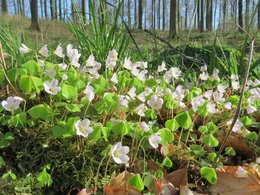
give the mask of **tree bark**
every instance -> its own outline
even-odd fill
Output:
[[[38,22],[38,0],[30,0],[30,4],[31,16],[31,21],[30,30],[40,31],[40,28]]]
[[[242,13],[243,5],[243,1],[241,0],[239,0],[239,6],[238,4],[239,9],[238,7],[238,12],[239,26],[238,30],[241,32],[244,30],[242,30],[243,26],[243,17]]]
[[[257,9],[258,9],[257,12],[258,10],[257,21],[258,31],[260,31],[260,0],[258,0]]]
[[[227,5],[225,0],[223,3],[223,30],[225,33],[226,26],[225,28],[226,19],[226,15]]]
[[[172,38],[176,37],[176,36],[178,33],[178,0],[171,0],[170,5],[170,26],[169,37]]]
[[[47,3],[47,2],[48,1],[44,0],[44,11],[45,19],[49,18],[48,17]]]
[[[212,0],[207,0],[206,3],[206,27],[207,31],[211,31],[212,29]]]
[[[127,3],[128,10],[127,11],[128,23],[128,27],[131,28],[131,0],[128,0],[128,5]]]
[[[143,0],[139,0],[138,9],[138,29],[142,29],[142,22],[143,8]]]
[[[204,32],[204,0],[200,0],[201,5],[200,9],[201,13],[200,16],[200,32]]]
[[[166,0],[163,0],[163,30],[166,30]]]
[[[55,18],[55,9],[54,0],[50,0],[50,5],[51,19],[54,20]]]
[[[8,7],[7,0],[2,0],[2,14],[4,15],[8,14]]]
[[[161,11],[161,0],[158,1],[157,15],[157,30],[160,30],[160,17],[161,13],[160,15]]]
[[[245,27],[248,31],[249,25],[249,7],[250,1],[248,0],[246,0],[246,4],[245,17]]]

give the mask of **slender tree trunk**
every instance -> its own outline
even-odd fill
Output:
[[[153,16],[153,28],[155,31],[156,27],[156,11],[155,4],[155,0],[153,0],[153,11],[152,9],[153,13],[152,12]]]
[[[248,31],[249,25],[249,7],[250,1],[248,0],[246,0],[246,4],[245,17],[245,27]]]
[[[7,0],[2,0],[2,14],[4,15],[8,14],[8,9]]]
[[[163,0],[163,30],[166,30],[166,0]]]
[[[21,0],[17,0],[17,12],[20,17],[21,14]]]
[[[200,8],[200,2],[201,4],[200,0],[197,0],[197,26],[198,28],[196,29],[200,30],[201,27],[200,26],[201,22],[200,24],[200,13],[201,15]]]
[[[239,26],[239,31],[242,32],[243,30],[242,31],[243,25],[243,15],[242,15],[243,1],[241,0],[239,0],[239,3],[238,8],[239,6],[238,10],[239,14],[238,12]]]
[[[142,22],[143,8],[143,4],[142,6],[143,2],[142,0],[139,0],[138,9],[138,29],[142,29]]]
[[[185,30],[189,29],[188,28],[188,23],[187,25],[188,17],[188,9],[189,5],[188,0],[185,0],[185,23],[184,21]]]
[[[137,0],[133,1],[135,2],[134,7],[134,25],[136,29],[137,26]]]
[[[49,18],[48,17],[47,3],[47,2],[48,1],[44,0],[44,11],[45,19]]]
[[[60,0],[58,2],[58,8],[59,12],[58,10],[59,15],[58,13],[59,16],[59,18],[58,16],[59,20],[62,20],[62,1]]]
[[[206,3],[206,27],[207,31],[211,31],[212,27],[211,29],[212,24],[211,20],[212,14],[212,7],[211,2],[212,4],[211,0],[207,0]]]
[[[225,26],[226,20],[226,16],[227,4],[225,0],[223,3],[223,30],[225,33],[226,27]]]
[[[155,27],[154,25],[155,21],[154,23],[155,20],[154,15],[154,11],[155,7],[154,9],[155,5],[155,0],[152,0],[152,4],[151,15],[151,26],[154,31]]]
[[[131,28],[131,0],[128,0],[127,9],[127,13],[128,23],[128,27]]]
[[[22,0],[21,3],[21,13],[24,17],[25,15],[25,4],[24,0]]]
[[[200,0],[201,5],[200,9],[201,13],[200,16],[200,32],[204,32],[204,0]]]
[[[55,18],[55,9],[54,0],[50,0],[50,8],[51,16],[51,20],[54,20]]]
[[[17,7],[16,0],[13,0],[14,12],[16,16],[17,14],[18,10],[17,12]]]
[[[257,7],[257,23],[258,31],[260,31],[260,0],[258,0]]]
[[[178,33],[178,0],[171,0],[170,3],[170,26],[169,37],[171,38],[176,37],[176,36]]]
[[[86,7],[85,0],[81,0],[82,6],[82,14],[84,22],[86,22]]]
[[[38,1],[36,0],[30,0],[30,4],[31,16],[31,21],[30,30],[40,31],[40,28],[38,22]]]
[[[44,5],[43,1],[45,0],[40,0],[40,3],[41,15],[42,20],[44,17],[44,7],[43,3]]]
[[[158,1],[157,15],[157,30],[160,30],[160,17],[161,13],[160,15],[161,11],[161,0]]]

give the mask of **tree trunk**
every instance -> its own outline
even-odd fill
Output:
[[[8,14],[8,9],[7,0],[2,0],[2,14],[4,15]]]
[[[257,19],[258,31],[260,31],[260,0],[258,0],[258,2],[257,6],[258,10],[257,9],[258,12]]]
[[[142,3],[143,5],[143,0],[139,0],[138,11],[138,29],[142,29],[142,20],[143,10],[143,6]]]
[[[59,16],[59,20],[62,20],[62,4],[61,0],[59,0],[58,5],[59,3],[58,7],[59,7],[58,11],[59,9],[58,13],[60,14],[58,14]],[[57,6],[57,5],[56,4],[56,6]]]
[[[161,0],[158,1],[157,15],[157,30],[160,30],[160,18],[161,4]]]
[[[204,32],[204,0],[200,0],[201,5],[200,6],[200,10],[201,12],[200,17],[200,32]]]
[[[206,29],[207,31],[211,31],[212,29],[212,2],[211,0],[207,0],[206,3]]]
[[[137,0],[133,1],[135,2],[134,7],[134,25],[136,29],[137,26]]]
[[[38,0],[30,0],[30,4],[31,16],[31,21],[30,30],[40,31],[40,28],[38,22]]]
[[[41,15],[42,20],[44,17],[44,7],[43,3],[44,5],[43,0],[40,0],[40,3]]]
[[[169,37],[171,38],[176,37],[176,36],[178,33],[178,0],[171,0],[170,3],[170,26]]]
[[[49,18],[48,17],[47,3],[47,2],[48,1],[44,0],[44,11],[45,19]]]
[[[245,27],[247,31],[249,27],[249,7],[250,1],[248,0],[246,0],[246,4],[245,17]]]
[[[243,1],[241,0],[239,0],[239,6],[238,4],[239,9],[238,7],[238,12],[239,26],[238,30],[241,32],[244,30],[242,30],[243,26],[243,15],[242,15]]]
[[[225,0],[223,3],[223,30],[225,33],[226,26],[225,28],[226,19],[226,15],[227,5]]]
[[[55,18],[55,9],[54,0],[50,0],[50,7],[51,15],[51,19],[54,20]]]
[[[166,0],[163,0],[163,30],[166,30]]]
[[[188,9],[189,5],[188,0],[185,0],[185,23],[184,21],[185,30],[189,29],[188,28],[188,23],[187,25],[188,17]]]
[[[16,16],[17,14],[17,9],[16,0],[13,0],[14,12]]]
[[[86,22],[86,7],[85,0],[82,0],[81,4],[82,2],[82,11],[83,21]]]
[[[128,5],[127,3],[128,10],[127,11],[128,23],[128,27],[131,28],[131,0],[128,0]]]
[[[17,0],[17,11],[19,12],[17,12],[20,17],[21,13],[21,0]]]

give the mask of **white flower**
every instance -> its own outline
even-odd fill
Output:
[[[155,91],[157,95],[162,96],[164,95],[164,91],[163,88],[159,87],[156,87]]]
[[[172,77],[171,72],[167,71],[166,71],[163,78],[166,83],[169,83],[171,81]]]
[[[129,158],[127,154],[129,153],[129,147],[127,146],[122,146],[122,144],[123,143],[119,142],[118,143],[112,146],[111,151],[110,150],[113,160],[118,164],[124,164],[128,162],[129,160]]]
[[[207,107],[208,112],[212,114],[216,113],[217,111],[215,103],[208,102]]]
[[[240,87],[240,85],[238,81],[232,81],[231,83],[232,87],[234,90],[238,90]]]
[[[231,110],[232,108],[232,103],[231,102],[227,102],[224,104],[224,108],[228,109],[226,110]]]
[[[54,53],[54,54],[61,58],[64,58],[65,56],[63,53],[63,49],[60,45],[60,43],[55,50]]]
[[[181,70],[180,69],[176,67],[173,67],[169,69],[169,70],[171,74],[172,78],[178,79],[181,75]]]
[[[84,119],[83,121],[79,120],[75,123],[76,133],[76,134],[80,136],[87,137],[89,133],[90,134],[93,130],[93,129],[94,128],[90,127],[90,120],[88,119]]]
[[[150,99],[150,100],[147,101],[148,104],[152,109],[157,110],[161,108],[162,108],[163,103],[163,99],[158,97],[157,95],[152,95]]]
[[[148,132],[149,131],[149,127],[143,120],[140,124],[139,122],[139,126],[144,132]]]
[[[142,81],[145,81],[145,77],[148,72],[147,70],[142,70],[139,72],[137,72],[139,73],[135,76]]]
[[[124,63],[123,67],[129,70],[132,70],[133,69],[133,65],[129,58],[126,57]]]
[[[66,50],[67,48],[67,56],[68,56],[70,60],[72,65],[76,67],[80,67],[80,64],[78,62],[81,55],[77,49],[73,49],[73,45],[72,44],[68,44]]]
[[[203,72],[199,75],[199,79],[203,80],[204,81],[208,79],[209,77],[208,73],[207,72]]]
[[[90,102],[94,99],[95,95],[94,93],[94,89],[91,85],[87,85],[84,91],[84,92],[86,95],[87,100]]]
[[[162,139],[159,135],[161,134],[158,132],[156,133],[155,133],[151,135],[150,135],[149,139],[149,143],[152,147],[156,149],[157,147],[158,149],[159,144],[162,140]]]
[[[25,45],[21,43],[21,46],[19,48],[20,53],[23,54],[24,54],[28,53],[32,50],[29,48]]]
[[[236,172],[234,173],[236,173],[238,177],[248,177],[249,173],[244,169],[240,166],[238,166],[238,168]]]
[[[62,76],[62,80],[67,80],[68,78],[67,74],[63,74]]]
[[[198,107],[203,106],[204,102],[205,104],[205,98],[204,100],[202,95],[200,95],[192,99],[191,103],[192,105],[192,107],[195,113],[198,109]]]
[[[110,80],[114,83],[117,84],[118,82],[118,77],[116,73],[115,72]]]
[[[67,63],[66,65],[64,62],[59,64],[58,65],[61,70],[66,70],[67,68]]]
[[[132,87],[128,92],[127,94],[133,99],[136,97],[136,92],[135,94],[136,88],[134,87]]]
[[[206,91],[205,91],[203,95],[207,100],[211,100],[213,91],[212,90],[208,90]]]
[[[186,90],[182,88],[184,87],[182,85],[178,85],[172,95],[173,100],[175,100],[177,102],[181,102],[185,96],[186,92]]]
[[[233,128],[232,129],[233,132],[239,132],[243,126],[243,123],[237,119]],[[232,119],[228,121],[227,124],[230,125],[232,124],[233,119]]]
[[[49,69],[46,69],[46,73],[50,78],[54,78],[56,76],[56,72],[55,69],[51,68],[47,68]]]
[[[55,95],[61,90],[61,87],[58,86],[58,80],[56,79],[52,79],[54,80],[50,80],[52,81],[50,82],[47,81],[43,83],[44,88],[46,92],[50,94]]]
[[[222,96],[225,94],[221,93],[220,93],[216,91],[214,93],[213,91],[213,95],[212,93],[214,100],[215,101],[218,103],[223,103],[225,100],[226,99]]]
[[[219,71],[218,69],[214,69],[213,73],[211,77],[212,80],[220,80],[219,75],[218,77]]]
[[[253,113],[257,111],[257,108],[255,107],[250,104],[248,104],[248,106],[246,108],[248,114],[249,114]]]
[[[129,96],[120,95],[119,99],[118,100],[119,104],[123,106],[124,107],[128,107],[128,104],[129,102],[127,98]]]
[[[232,81],[238,80],[238,78],[239,80],[238,75],[232,74],[230,78],[231,78]]]
[[[146,101],[145,94],[143,91],[142,93],[137,96],[137,97],[140,101],[145,102]]]
[[[220,84],[217,86],[217,90],[221,93],[225,93],[226,91],[227,86],[223,85],[224,84]]]
[[[15,97],[11,96],[9,97],[5,100],[2,101],[1,104],[4,109],[8,111],[13,111],[17,109],[18,109],[20,104],[23,99],[19,97],[15,96],[13,96]]]
[[[165,66],[167,65],[165,63],[164,60],[160,66],[159,65],[157,71],[159,72],[163,72],[163,71],[167,70]]]
[[[172,93],[172,92],[170,88],[166,88],[165,91],[165,95],[171,95]]]
[[[47,46],[47,44],[43,46],[39,51],[40,54],[45,57],[48,57],[49,53]]]
[[[207,65],[205,63],[205,65],[200,67],[200,71],[203,72],[207,71]]]
[[[145,116],[146,107],[145,104],[141,103],[143,104],[141,104],[137,107],[135,108],[135,112],[140,116]]]
[[[118,53],[116,52],[117,51],[113,49],[111,52],[110,50],[106,60],[106,65],[109,70],[113,70],[116,65],[117,60],[118,58],[117,59]]]
[[[42,60],[38,60],[38,64],[42,67],[46,66],[45,65],[45,62]]]

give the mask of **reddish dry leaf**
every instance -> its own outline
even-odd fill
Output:
[[[217,194],[230,195],[255,195],[260,194],[260,180],[259,176],[256,172],[256,171],[249,167],[231,166],[224,166],[223,169],[217,171],[218,178],[217,182],[211,189],[212,192]]]
[[[253,152],[254,151],[252,147],[249,146],[247,141],[244,138],[237,135],[230,135],[230,136],[227,140],[225,147],[233,147],[237,154],[240,154],[246,157],[252,156]],[[224,139],[225,135],[223,134],[219,135],[218,134],[217,138],[220,143],[219,145],[221,145]]]
[[[172,172],[172,173],[167,174],[165,178],[168,182],[172,183],[174,187],[180,188],[181,185],[187,185],[187,168],[183,168]]]
[[[109,183],[104,186],[104,191],[106,195],[126,195],[124,194],[133,195],[140,195],[141,193],[129,184],[128,183],[128,179],[132,177],[133,175],[133,174],[126,171],[124,171],[124,172],[115,177],[112,178]]]
[[[79,192],[78,191],[77,195],[89,195],[93,194],[94,190],[95,189],[88,189],[84,188]]]

